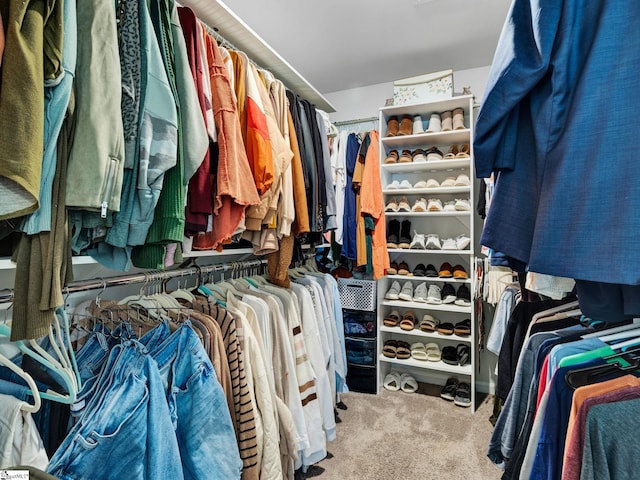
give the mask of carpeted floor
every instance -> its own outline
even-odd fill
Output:
[[[341,421],[337,426],[337,439],[328,445],[329,457],[310,469],[309,474],[321,480],[388,480],[392,479],[413,480],[445,479],[450,480],[488,480],[499,479],[502,472],[485,456],[492,429],[489,419],[493,406],[492,396],[482,399],[475,413],[445,401],[437,396],[439,391],[429,391],[430,395],[384,391],[379,395],[349,393],[342,396],[343,403],[347,406],[347,410],[338,410]]]

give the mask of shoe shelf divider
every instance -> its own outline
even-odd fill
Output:
[[[385,376],[392,371],[411,374],[419,382],[443,386],[452,375],[460,381],[469,383],[471,388],[471,411],[475,411],[476,335],[475,307],[450,304],[436,304],[399,300],[384,300],[385,294],[393,282],[412,282],[414,289],[422,282],[438,285],[441,289],[448,282],[456,291],[465,284],[473,300],[476,287],[473,278],[475,267],[475,227],[479,219],[473,207],[475,200],[473,174],[473,97],[468,95],[419,104],[383,107],[379,110],[380,152],[380,168],[385,206],[394,196],[397,200],[406,195],[410,207],[418,199],[439,198],[443,203],[467,198],[471,206],[471,211],[441,212],[387,212],[387,225],[394,220],[410,223],[411,240],[415,234],[439,234],[440,241],[466,234],[471,241],[465,250],[388,249],[391,261],[406,262],[411,272],[419,264],[432,264],[437,271],[443,262],[463,265],[470,278],[464,279],[440,278],[406,275],[389,275],[378,280],[377,297],[378,347],[378,392],[382,391]],[[462,365],[451,365],[442,361],[437,362],[418,360],[412,357],[408,359],[389,358],[382,354],[384,343],[390,339],[425,343],[436,342],[441,349],[447,345],[468,344],[471,348],[470,364]],[[441,132],[387,136],[387,121],[394,116],[400,121],[405,114],[412,117],[420,115],[425,126],[432,114],[451,111],[461,107],[464,112],[464,129]],[[471,334],[465,337],[420,331],[418,324],[410,331],[384,326],[383,318],[396,309],[401,315],[409,310],[413,311],[419,323],[426,313],[443,322],[457,323],[467,319],[471,320]],[[451,146],[469,144],[469,157],[411,162],[384,163],[391,150],[397,150],[399,158],[402,150],[428,149],[435,146],[443,155],[447,154]],[[412,186],[421,180],[435,179],[440,185],[444,180],[450,185],[428,188],[388,188],[391,183],[406,180]],[[460,175],[467,176],[470,181],[468,185],[451,185],[451,179],[457,180]]]

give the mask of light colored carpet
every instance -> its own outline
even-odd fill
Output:
[[[391,479],[414,480],[444,479],[451,480],[485,480],[499,479],[502,472],[485,456],[492,429],[489,419],[493,406],[493,397],[484,398],[474,414],[470,409],[461,408],[436,396],[439,390],[429,395],[384,391],[379,395],[353,393],[343,394],[342,399],[348,410],[338,410],[341,421],[337,426],[337,439],[328,444],[329,457],[312,468],[309,473],[321,480],[386,480]]]

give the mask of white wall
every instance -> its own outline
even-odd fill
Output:
[[[384,106],[387,98],[393,98],[393,81],[364,87],[324,94],[328,101],[333,104],[336,109],[335,113],[330,114],[331,121],[335,122],[377,117],[379,108]],[[464,87],[469,87],[476,98],[477,103],[481,104],[489,74],[490,66],[482,67],[454,72],[454,93],[461,93]],[[494,393],[496,379],[494,374],[497,357],[489,351],[481,352],[479,364],[482,370],[476,372],[476,386],[479,391]],[[493,308],[485,308],[485,336],[489,333],[491,325]],[[475,238],[479,238],[478,231]],[[477,245],[475,250],[479,251]]]
[[[378,110],[385,105],[386,99],[393,97],[393,82],[387,82],[358,88],[328,93],[324,94],[327,100],[336,108],[336,112],[330,115],[331,121],[336,122],[378,116]],[[481,102],[487,81],[490,66],[482,67],[454,72],[454,92],[461,93],[463,87],[470,86],[477,101]]]

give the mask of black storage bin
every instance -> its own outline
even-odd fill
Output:
[[[344,331],[346,335],[351,337],[376,338],[376,316],[375,312],[366,312],[347,310],[343,310]]]
[[[371,366],[355,365],[349,364],[347,372],[347,384],[350,391],[365,393],[376,393],[376,366]]]
[[[372,339],[356,338],[346,337],[345,342],[348,364],[367,365],[375,366],[376,360],[376,340]]]

